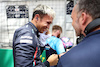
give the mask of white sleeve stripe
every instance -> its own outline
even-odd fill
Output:
[[[25,38],[32,39],[32,37],[30,36],[21,36],[21,38]]]
[[[32,40],[20,40],[20,43],[27,43],[32,44]]]

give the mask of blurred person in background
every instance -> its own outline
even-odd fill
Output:
[[[48,67],[54,65],[56,65],[58,61],[58,55],[54,54],[49,57],[46,62],[42,63],[40,57],[40,56],[42,52],[40,49],[41,45],[41,42],[39,40],[39,31],[40,33],[45,31],[45,30],[49,29],[50,25],[52,22],[54,18],[55,12],[54,10],[49,7],[48,6],[39,4],[40,5],[36,5],[38,6],[34,9],[32,18],[31,22],[30,22],[16,30],[14,34],[13,43],[13,49],[14,63],[14,67]]]
[[[52,28],[52,36],[46,40],[46,46],[45,44],[46,52],[46,58],[48,59],[49,56],[53,54],[58,54],[59,57],[61,57],[65,52],[63,44],[60,38],[60,36],[62,32],[62,28],[58,25],[54,25]],[[54,67],[56,67],[55,65]]]
[[[81,36],[82,33],[84,36],[84,37],[80,43],[75,47],[74,47],[60,58],[58,63],[57,67],[100,67],[100,0],[79,0],[77,4],[74,6],[71,16],[73,21],[72,24],[75,30],[77,36]]]

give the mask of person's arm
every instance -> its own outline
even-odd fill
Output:
[[[66,52],[59,54],[59,58],[60,57],[66,53]]]
[[[53,54],[49,56],[47,60],[50,64],[50,66],[52,66],[57,65],[58,61],[58,55],[57,54]]]
[[[59,56],[60,57],[65,54],[65,50],[62,42],[59,38],[59,40],[57,40],[56,45],[56,51]]]

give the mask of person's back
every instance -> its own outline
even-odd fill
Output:
[[[62,65],[60,66],[58,64],[58,67],[96,67],[100,67],[100,62],[99,64],[100,58],[100,40],[99,42],[100,36],[100,30],[98,31],[92,32],[92,33],[87,35],[83,40],[83,41],[78,44],[77,47],[75,47],[73,48],[60,58],[60,62],[58,62]]]
[[[65,52],[64,47],[62,44],[62,41],[58,38],[54,36],[52,36],[46,40],[46,45],[47,43],[46,48],[48,48],[49,45],[50,47],[50,49],[46,49],[47,50],[47,54],[46,54],[48,58],[51,54],[58,54],[58,55],[64,52]]]

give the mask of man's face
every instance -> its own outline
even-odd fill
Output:
[[[40,33],[41,31],[41,33],[47,30],[48,29],[49,29],[51,22],[52,24],[53,18],[47,15],[45,15],[42,19],[38,20],[37,26],[38,25],[37,29],[38,29]]]
[[[71,16],[71,17],[73,21],[72,22],[72,26],[74,27],[76,34],[76,36],[80,36],[81,32],[81,28],[79,22],[80,22],[78,17],[76,16],[78,15],[75,9],[76,9],[76,5],[73,9]]]

